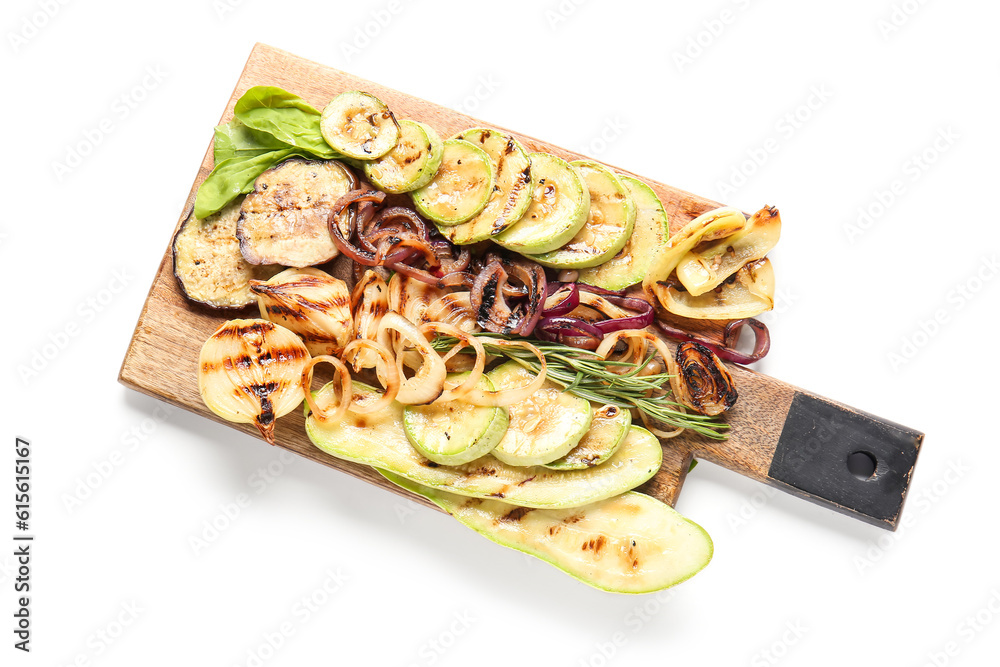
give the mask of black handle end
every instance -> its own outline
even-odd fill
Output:
[[[801,392],[796,391],[767,475],[780,486],[797,495],[878,526],[893,530],[897,527],[923,437],[922,433],[880,418]]]

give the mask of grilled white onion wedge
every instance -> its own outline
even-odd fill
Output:
[[[419,406],[407,406],[403,412],[403,422],[407,437],[415,449],[433,462],[444,465],[458,465],[470,462],[490,452],[502,438],[508,427],[508,414],[506,408],[473,406],[460,400],[454,400],[443,403]],[[448,374],[446,385],[456,385],[462,383],[470,373]],[[494,391],[494,387],[487,376],[480,376],[477,387],[483,390]]]
[[[588,219],[577,234],[561,247],[549,252],[529,257],[543,266],[564,269],[579,269],[597,266],[614,257],[624,246],[633,230],[636,217],[636,206],[629,192],[616,174],[603,165],[592,161],[582,160],[570,163],[580,170],[590,194],[590,205]]]
[[[561,458],[546,464],[545,467],[560,470],[583,469],[599,465],[607,460],[617,449],[623,441],[631,425],[631,415],[629,411],[613,405],[594,406],[593,418],[589,429],[579,442],[568,454]]]
[[[407,439],[403,425],[403,405],[393,401],[388,407],[375,413],[359,415],[352,410],[336,424],[321,422],[308,415],[306,419],[306,433],[319,449],[335,457],[387,470],[422,484],[462,495],[498,499],[530,507],[577,507],[619,494],[642,484],[659,470],[662,460],[662,448],[658,440],[647,431],[633,426],[622,445],[604,464],[583,470],[557,471],[538,466],[526,467],[507,466],[489,454],[461,466],[442,466],[431,461],[415,450]],[[354,386],[354,405],[372,403],[382,398],[378,391],[355,381]],[[336,388],[331,382],[313,396],[322,409],[337,404]]]
[[[619,176],[636,205],[636,216],[634,228],[625,245],[619,253],[601,265],[580,271],[579,281],[606,289],[620,290],[642,281],[657,250],[667,242],[669,235],[669,218],[659,198],[648,185],[637,179],[626,176]]]
[[[354,339],[376,342],[378,338],[379,326],[382,318],[389,310],[387,285],[376,271],[368,269],[354,287],[351,296],[351,310],[354,315]],[[378,367],[381,358],[376,352],[365,347],[361,347],[344,356],[344,361],[351,364],[356,372],[364,368]]]
[[[544,253],[561,247],[578,233],[587,220],[590,207],[590,194],[582,176],[577,168],[562,159],[547,153],[536,152],[530,154],[532,186],[532,200],[524,214],[518,221],[493,238],[494,242],[511,250],[524,254]]]
[[[323,137],[334,150],[345,156],[361,160],[373,160],[384,156],[395,147],[400,135],[400,127],[391,111],[381,100],[371,94],[361,91],[347,91],[340,94],[328,103],[321,114],[320,129]]]
[[[495,178],[493,164],[485,151],[467,141],[450,139],[444,142],[443,154],[440,166],[430,182],[411,193],[416,209],[424,216],[438,225],[450,226],[465,222],[482,212],[493,194]]]
[[[433,179],[441,164],[443,153],[443,142],[436,132],[426,124],[407,119],[400,120],[400,136],[395,146],[387,153],[377,160],[364,162],[362,168],[368,180],[379,189],[388,193],[403,193],[418,189],[426,185]]]
[[[593,416],[589,402],[564,391],[552,382],[545,381],[541,388],[523,400],[509,406],[509,424],[505,435],[492,452],[497,459],[512,466],[532,466],[550,463],[568,454],[589,430]],[[488,377],[498,391],[524,386],[536,377],[513,359],[489,371]]]
[[[460,245],[477,243],[496,235],[520,219],[531,202],[532,194],[529,156],[519,142],[511,136],[494,129],[474,128],[458,134],[454,138],[467,141],[483,149],[491,159],[494,175],[494,187],[486,206],[478,215],[464,223],[453,226],[438,226],[441,233],[452,242]]]
[[[629,492],[588,505],[571,509],[530,509],[491,499],[468,498],[418,484],[380,469],[383,476],[403,488],[429,499],[463,524],[498,544],[532,555],[562,570],[585,584],[610,592],[640,594],[665,589],[689,579],[709,563],[713,555],[713,543],[705,530],[664,503],[641,493]]]
[[[250,292],[249,284],[252,279],[267,279],[281,270],[281,266],[265,265],[258,266],[248,263],[241,254],[236,232],[242,198],[238,199],[219,211],[200,220],[192,212],[179,229],[172,244],[174,273],[179,286],[189,300],[217,309],[236,309],[246,307],[254,302],[254,295]]]
[[[267,170],[256,179],[253,190],[243,201],[237,231],[243,256],[250,264],[277,264],[294,267],[305,267],[329,261],[339,254],[330,236],[327,222],[332,208],[338,199],[356,186],[357,180],[349,170],[337,161],[321,161],[293,158]]]
[[[353,319],[350,307],[350,295],[345,282],[315,268],[289,268],[266,281],[251,281],[250,289],[256,296],[262,318],[279,324],[299,335],[312,355],[328,355],[339,356],[353,336]]]
[[[199,355],[199,390],[205,404],[214,413],[230,422],[254,424],[269,443],[274,444],[274,421],[297,407],[305,397],[300,378],[311,356],[305,346],[292,331],[268,321],[256,319],[226,321],[204,344]]]

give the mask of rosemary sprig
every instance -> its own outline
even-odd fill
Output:
[[[561,344],[530,339],[524,339],[539,349],[547,361],[547,379],[570,393],[590,401],[628,409],[635,408],[656,422],[669,427],[690,429],[711,439],[724,440],[729,425],[712,417],[687,413],[679,403],[670,399],[668,373],[638,375],[650,359],[637,363],[602,359],[592,352]],[[483,333],[477,334],[488,354],[509,358],[533,373],[539,373],[540,364],[535,355],[526,349],[491,344],[489,339],[507,339],[500,334]],[[453,338],[439,337],[432,342],[436,349],[449,349],[458,342]]]

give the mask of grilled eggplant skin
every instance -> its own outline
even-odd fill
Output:
[[[267,170],[256,179],[253,190],[243,201],[236,232],[244,258],[251,264],[279,264],[291,267],[302,268],[327,262],[339,254],[330,236],[327,222],[333,206],[339,198],[355,187],[358,181],[353,172],[338,161],[309,160],[302,158],[291,158]]]
[[[255,303],[256,299],[249,289],[249,280],[266,280],[279,272],[283,267],[272,265],[253,266],[243,258],[235,233],[242,199],[238,199],[217,213],[200,220],[190,211],[172,240],[173,272],[179,288],[188,300],[214,310],[227,311],[240,310]]]

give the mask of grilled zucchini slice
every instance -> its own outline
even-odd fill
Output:
[[[345,156],[361,160],[374,160],[387,154],[395,147],[400,136],[400,127],[392,113],[384,103],[376,97],[363,91],[346,91],[333,99],[323,110],[320,121],[320,129],[323,137],[334,150]]]
[[[623,441],[631,425],[631,415],[629,411],[613,405],[595,406],[589,430],[566,456],[546,464],[545,467],[558,470],[572,470],[589,468],[605,462],[617,449]]]
[[[705,530],[664,503],[641,493],[630,492],[575,509],[530,509],[495,500],[468,498],[418,484],[380,469],[382,475],[399,486],[429,499],[464,525],[496,543],[534,556],[562,570],[585,584],[610,592],[639,594],[662,590],[687,580],[705,567],[713,556],[713,542]]]
[[[522,402],[509,406],[509,423],[506,433],[492,452],[493,456],[503,462],[513,466],[533,466],[549,463],[565,456],[575,447],[589,430],[593,416],[589,402],[564,391],[553,383],[546,381],[539,390]],[[523,386],[530,383],[535,376],[515,361],[508,361],[489,372],[488,377],[499,391]]]
[[[507,409],[500,407],[480,407],[453,400],[439,405],[405,406],[403,413],[403,423],[408,440],[416,450],[433,462],[444,465],[457,465],[470,462],[490,452],[502,438],[508,427]],[[446,381],[448,386],[456,386],[462,383],[470,373],[450,373]],[[492,382],[485,375],[480,378],[477,389],[495,391]]]
[[[601,465],[583,470],[557,471],[538,466],[526,467],[508,466],[489,454],[460,466],[442,466],[431,461],[416,451],[408,441],[403,426],[403,406],[394,401],[387,409],[378,413],[361,415],[349,411],[338,423],[319,422],[311,414],[306,417],[306,431],[314,445],[323,451],[338,458],[387,470],[422,484],[462,495],[498,499],[528,507],[564,508],[581,506],[614,496],[638,486],[656,474],[662,463],[662,448],[658,440],[646,430],[633,426],[624,442],[610,459]],[[353,399],[362,405],[380,399],[381,392],[355,381]],[[316,404],[327,409],[337,401],[335,385],[331,382],[315,394]]]
[[[438,134],[428,125],[408,119],[400,120],[400,136],[395,146],[385,155],[377,160],[364,162],[362,168],[368,180],[380,190],[395,194],[407,192],[423,187],[433,179],[441,164],[443,152],[443,143]]]
[[[547,153],[536,152],[530,154],[532,185],[532,199],[524,215],[516,222],[492,239],[499,245],[523,254],[537,254],[557,249],[574,237],[587,221],[590,205],[589,191],[579,171],[566,161]]]
[[[531,259],[545,266],[562,269],[579,269],[597,266],[614,257],[625,245],[634,228],[636,216],[636,205],[621,179],[606,167],[596,162],[582,160],[571,163],[579,169],[589,190],[591,200],[588,218],[580,231],[562,247],[544,254],[532,255]]]
[[[256,266],[247,262],[241,254],[236,232],[242,200],[238,199],[218,212],[200,220],[192,212],[180,227],[172,244],[174,273],[181,290],[189,300],[217,309],[238,309],[251,305],[256,300],[248,287],[251,280],[266,280],[280,271],[283,267],[270,265]]]
[[[458,134],[454,138],[468,141],[484,150],[491,160],[494,172],[494,188],[484,209],[474,218],[453,227],[439,227],[442,234],[452,242],[460,245],[477,243],[498,234],[521,218],[531,202],[532,197],[530,167],[530,158],[518,141],[511,136],[494,129],[474,128]]]
[[[494,171],[491,159],[484,150],[466,141],[455,139],[444,141],[442,161],[436,173],[428,184],[412,192],[411,196],[418,211],[440,227],[460,224],[469,220],[484,210],[494,190]]]
[[[278,264],[299,268],[320,264],[332,259],[339,254],[331,239],[327,223],[332,208],[338,199],[356,186],[357,181],[352,172],[337,161],[322,161],[293,158],[265,171],[256,179],[253,191],[243,200],[237,231],[242,255],[250,264]]]
[[[626,176],[619,176],[636,205],[636,217],[633,231],[622,250],[616,255],[599,266],[580,271],[579,281],[606,289],[619,290],[641,282],[645,276],[656,251],[667,242],[669,235],[669,218],[661,202],[651,187],[637,179]]]

